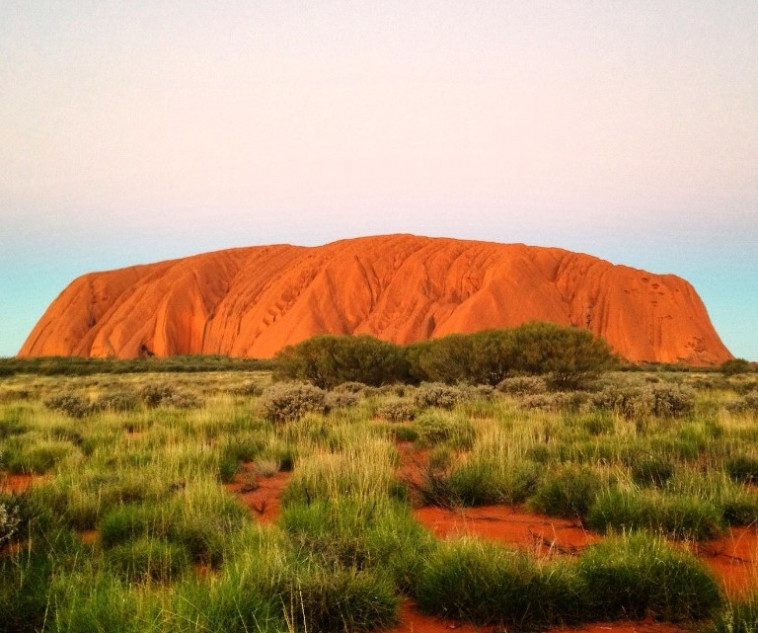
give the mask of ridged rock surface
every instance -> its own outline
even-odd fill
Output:
[[[318,247],[280,245],[227,250],[158,263],[84,275],[71,283],[49,307],[19,352],[20,356],[64,355],[133,357],[150,352],[160,356],[201,353],[266,358],[285,346],[320,333],[364,333],[402,343],[459,332],[514,326],[534,319],[587,328],[606,339],[619,354],[632,361],[683,362],[696,365],[719,363],[732,357],[715,332],[702,302],[690,283],[674,275],[657,275],[560,249],[401,235],[391,235],[345,240]]]

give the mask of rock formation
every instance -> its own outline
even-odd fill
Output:
[[[141,355],[210,354],[266,358],[285,346],[320,333],[364,333],[402,343],[459,332],[514,326],[533,319],[586,328],[606,339],[621,356],[633,361],[683,362],[695,365],[719,363],[731,357],[712,326],[702,301],[689,283],[674,275],[657,275],[560,249],[401,235],[390,235],[339,241],[319,247],[280,245],[232,249],[152,264],[84,275],[71,283],[49,307],[19,352],[20,356],[64,355],[133,357]]]

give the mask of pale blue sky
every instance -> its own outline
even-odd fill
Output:
[[[695,284],[718,331],[733,354],[758,360],[758,3],[751,1],[510,2],[506,0],[393,2],[144,2],[5,0],[0,6],[0,355],[13,355],[48,304],[75,276],[87,272],[234,246],[284,242],[314,245],[345,237],[400,232],[564,247],[655,272],[679,274]]]

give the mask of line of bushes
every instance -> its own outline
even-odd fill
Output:
[[[76,356],[56,356],[27,358],[13,357],[0,359],[0,376],[10,376],[20,374],[82,376],[98,374],[110,374],[183,372],[188,373],[216,371],[254,371],[271,370],[275,364],[270,359],[236,358],[219,355],[178,355],[169,357],[158,357],[123,359],[109,358],[88,358]]]
[[[309,381],[322,388],[328,389],[345,382],[355,381],[374,386],[397,382],[410,383],[428,382],[485,384],[496,385],[509,375],[518,374],[546,375],[551,387],[565,389],[576,388],[587,380],[616,365],[617,360],[607,343],[586,330],[549,323],[531,322],[512,329],[488,330],[471,334],[455,334],[405,345],[399,345],[365,335],[349,336],[321,335],[282,349],[275,358],[277,377]]]

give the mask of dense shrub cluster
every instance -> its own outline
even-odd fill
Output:
[[[95,412],[98,410],[97,405],[85,397],[71,392],[68,392],[49,397],[44,403],[46,407],[52,410],[58,411],[74,418],[82,418]]]
[[[661,417],[674,418],[689,416],[694,412],[696,401],[695,391],[691,387],[681,384],[660,384],[654,383],[643,386],[629,386],[609,385],[592,396],[593,405],[599,409],[612,411],[629,418],[653,415]]]
[[[651,390],[651,412],[658,417],[682,417],[690,415],[694,412],[696,400],[696,394],[694,390],[688,386],[676,384],[655,386]]]
[[[414,419],[417,412],[417,408],[413,400],[406,398],[393,398],[387,400],[377,407],[376,412],[378,416],[392,422],[396,422],[409,421]]]
[[[750,391],[742,397],[736,400],[731,401],[726,404],[726,409],[732,413],[739,414],[746,414],[754,416],[758,416],[758,391]]]
[[[547,384],[544,378],[539,376],[512,376],[504,379],[497,384],[497,389],[504,393],[519,396],[541,394],[547,391]]]
[[[278,383],[265,389],[259,400],[260,411],[266,419],[276,422],[281,422],[295,420],[310,412],[323,412],[327,411],[326,391],[309,383]]]
[[[320,335],[283,349],[275,356],[278,364],[277,375],[291,379],[309,381],[324,389],[330,389],[344,382],[360,382],[367,385],[376,386],[399,381],[404,382],[408,377],[408,368],[407,361],[400,346],[366,335],[348,336]]]
[[[558,389],[574,389],[615,364],[615,358],[605,342],[597,339],[587,330],[563,327],[549,323],[532,322],[509,330],[491,330],[470,334],[456,334],[402,346],[364,335],[354,336],[318,336],[286,348],[276,355],[278,377],[308,381],[323,388],[331,388],[343,382],[354,381],[376,386],[399,382],[437,382],[449,384],[466,383],[496,385],[513,373],[545,375],[550,387]]]
[[[416,404],[419,408],[430,407],[436,407],[446,409],[451,409],[470,398],[470,392],[463,387],[448,385],[444,383],[422,383],[416,390],[413,397]]]

